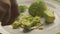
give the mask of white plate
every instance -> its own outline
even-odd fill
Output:
[[[59,6],[51,2],[46,1],[47,5],[53,8],[54,8],[55,15],[56,19],[55,18],[54,24],[48,26],[42,30],[34,30],[28,33],[22,33],[20,29],[12,29],[12,27],[10,26],[4,26],[3,28],[8,32],[12,34],[55,34],[57,30],[56,31],[57,25],[59,25],[60,20],[59,22],[60,19],[59,16],[60,18]],[[29,6],[33,1],[34,3],[34,0],[17,0],[19,5],[24,5],[22,4],[27,5]]]

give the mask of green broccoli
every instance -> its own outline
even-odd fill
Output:
[[[19,17],[20,17],[19,20],[20,21],[15,21],[12,25],[14,29],[19,28],[19,27],[24,29],[22,30],[28,32],[31,31],[31,28],[37,25],[37,27],[40,29],[43,28],[41,26],[40,19],[41,21],[40,17],[37,16],[33,17],[30,15],[26,15],[21,13]],[[40,24],[38,25],[36,24]],[[26,30],[27,28],[27,31]]]
[[[30,16],[24,15],[20,17],[20,23],[25,26],[28,27],[30,27],[38,23],[40,23],[40,17],[37,16],[33,17],[29,15]]]
[[[19,8],[19,12],[21,13],[25,11],[27,10],[25,9],[29,8],[25,5],[20,5]]]
[[[35,26],[36,24],[40,23],[41,18],[37,16],[35,16],[32,21],[31,23],[31,27]]]
[[[46,10],[47,10],[47,6],[45,2],[46,1],[37,1],[33,3],[32,3],[30,7],[29,8],[29,14],[33,16],[38,16],[41,17],[39,16],[43,17],[45,9]]]
[[[12,25],[14,29],[16,29],[20,27],[20,23],[16,21],[12,24]]]
[[[46,20],[47,25],[48,24],[53,23],[55,19],[54,10],[52,8],[48,8],[48,10],[44,12],[46,13],[44,15],[46,16],[44,16]]]

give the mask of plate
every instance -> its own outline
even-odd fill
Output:
[[[60,20],[59,16],[60,18],[59,7],[59,6],[54,3],[47,1],[46,0],[47,5],[53,8],[54,9],[55,19],[54,24],[53,24],[46,26],[45,27],[43,30],[34,30],[28,33],[23,33],[21,29],[12,29],[12,26],[11,25],[7,26],[3,26],[3,27],[8,33],[13,34],[55,34],[56,32],[55,28],[56,28],[58,24],[59,26],[60,21],[58,20]],[[25,5],[30,6],[31,3],[35,1],[33,0],[17,0],[19,6],[20,5]]]

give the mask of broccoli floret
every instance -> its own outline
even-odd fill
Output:
[[[33,3],[32,3],[30,7],[29,8],[29,14],[31,14],[33,16],[39,16],[43,17],[45,9],[46,10],[47,10],[47,6],[45,2],[46,1],[37,1]]]
[[[20,5],[19,8],[19,12],[21,13],[25,11],[27,10],[25,9],[29,8],[25,5]]]
[[[45,12],[45,16],[44,16],[46,20],[46,24],[48,24],[53,23],[55,19],[54,10],[52,8],[48,8],[47,12],[46,10]]]
[[[20,19],[20,24],[21,22],[24,26],[25,24],[25,27],[30,27],[38,23],[40,23],[40,17],[36,16],[34,17],[25,15],[21,18]]]
[[[41,27],[40,19],[41,20],[40,17],[37,16],[33,17],[31,15],[29,15],[28,16],[24,14],[20,14],[20,16],[19,16],[20,18],[19,18],[20,20],[19,21],[16,21],[12,25],[15,30],[15,29],[20,27],[20,28],[23,28],[23,31],[25,31],[26,29],[28,30],[26,32],[28,32],[34,29],[31,29],[33,27],[37,25],[37,27],[40,29],[40,28],[43,28]],[[38,26],[37,24],[39,24]],[[20,16],[21,16],[21,17]],[[40,27],[39,27],[40,26]]]
[[[35,26],[37,23],[40,23],[41,18],[37,16],[35,16],[32,21],[31,23],[31,27]]]
[[[16,21],[12,24],[12,25],[14,29],[16,29],[20,27],[20,23]]]

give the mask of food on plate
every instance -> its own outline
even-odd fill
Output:
[[[44,12],[45,14],[44,13],[45,17],[44,15],[46,21],[46,25],[47,24],[53,23],[55,19],[54,10],[51,8],[47,8],[49,9]]]
[[[45,24],[50,24],[54,22],[55,18],[54,12],[53,8],[47,6],[44,0],[40,0],[33,2],[29,7],[28,9],[28,7],[24,5],[22,6],[23,5],[19,6],[20,13],[21,11],[19,18],[18,16],[19,20],[16,20],[12,25],[14,29],[21,28],[23,29],[23,32],[29,32],[35,29],[37,29],[42,30],[44,25],[41,23],[42,18],[46,19],[45,20],[44,22],[46,22],[43,24],[47,25]],[[29,14],[28,15],[23,11],[26,11],[27,8],[28,10],[27,14],[28,12]]]
[[[47,6],[45,2],[46,1],[35,1],[37,2],[33,2],[29,8],[29,14],[31,14],[33,16],[38,16],[43,17],[45,9],[46,10],[47,10]]]
[[[20,23],[17,21],[15,21],[12,25],[14,30],[15,29],[16,29],[20,27]]]
[[[15,25],[16,26],[17,24],[17,26],[21,24],[25,27],[32,27],[36,25],[38,23],[40,23],[40,17],[37,16],[35,17],[24,15],[22,16],[21,16],[19,21],[18,22],[16,21],[11,25]],[[14,27],[15,26],[13,26],[13,27]]]
[[[22,14],[22,13],[20,14],[20,18],[19,18],[20,20],[19,21],[16,21],[12,25],[15,30],[15,29],[20,27],[20,28],[23,28],[25,30],[26,28],[32,28],[32,27],[35,27],[37,25],[37,26],[43,26],[41,24],[40,21],[41,20],[40,17],[36,16],[35,17],[32,17],[31,15],[27,16],[28,15]],[[36,27],[36,28],[38,28]],[[37,24],[38,24],[38,25]],[[40,27],[39,28],[40,28]]]
[[[29,8],[25,5],[20,5],[19,8],[19,12],[23,12],[27,10],[25,9]]]

